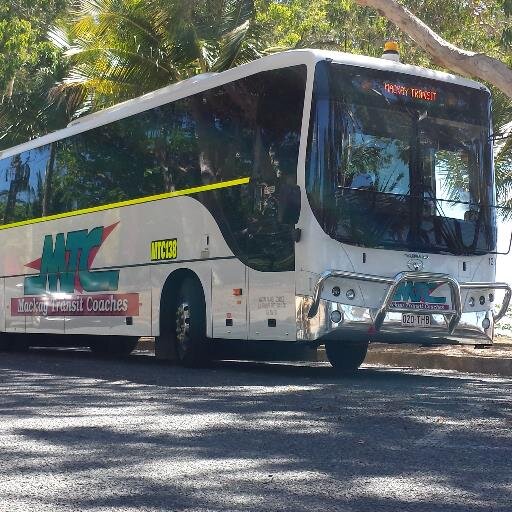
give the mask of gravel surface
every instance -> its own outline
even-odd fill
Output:
[[[123,361],[101,360],[84,351],[33,350],[27,354],[0,354],[0,512],[149,511],[301,511],[422,512],[512,511],[512,379],[437,371],[417,371],[365,366],[355,377],[339,380],[325,363],[292,364],[236,362],[216,363],[211,369],[185,370],[140,354]]]

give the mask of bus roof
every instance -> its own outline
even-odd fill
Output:
[[[484,85],[475,81],[443,72],[384,59],[333,51],[309,49],[300,49],[273,54],[239,66],[220,73],[209,73],[198,75],[115,105],[72,121],[64,128],[7,149],[0,151],[0,159],[48,144],[138,113],[236,80],[263,71],[303,64],[313,67],[317,61],[328,60],[336,63],[397,72],[461,85],[488,91]]]

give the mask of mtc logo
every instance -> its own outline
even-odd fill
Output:
[[[395,302],[412,302],[416,303],[421,302],[432,304],[442,304],[446,303],[446,297],[434,297],[430,294],[440,286],[438,284],[418,282],[420,283],[406,282],[400,285],[396,291],[393,300]]]
[[[24,281],[24,295],[41,295],[47,291],[54,292],[72,293],[76,290],[80,292],[85,291],[89,292],[112,291],[118,290],[119,270],[97,271],[90,270],[93,261],[102,244],[119,223],[106,227],[96,227],[90,231],[82,230],[69,232],[66,237],[64,233],[58,233],[54,240],[52,235],[45,236],[41,258],[27,264],[25,266],[41,271],[39,275],[27,276]]]

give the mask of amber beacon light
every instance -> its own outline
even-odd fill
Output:
[[[382,57],[384,59],[391,60],[397,62],[401,61],[400,60],[399,51],[399,46],[397,42],[393,41],[387,41],[384,45],[384,51]]]

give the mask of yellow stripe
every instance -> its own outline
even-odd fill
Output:
[[[87,208],[74,211],[37,218],[8,224],[0,226],[0,230],[54,220],[117,208],[121,207],[128,206],[175,197],[194,194],[202,192],[242,185],[249,183],[250,177],[243,178],[185,189],[156,195],[113,203],[96,207]]]

